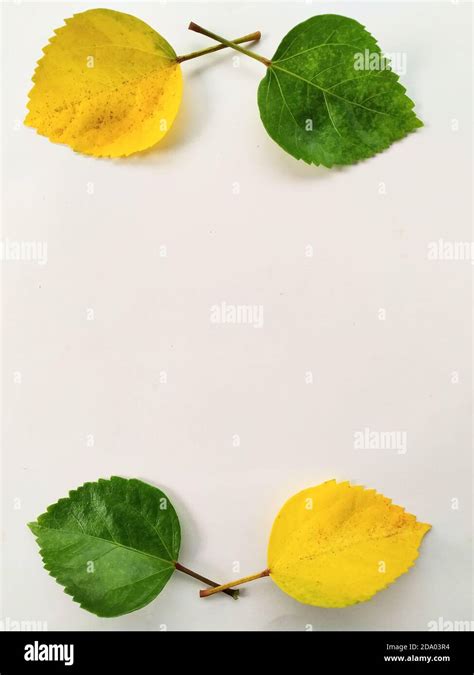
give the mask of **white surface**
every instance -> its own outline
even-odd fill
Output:
[[[402,79],[426,127],[375,158],[348,169],[327,171],[296,162],[268,138],[257,115],[256,96],[262,65],[226,52],[184,65],[185,95],[180,116],[166,140],[153,150],[125,161],[97,161],[53,144],[21,125],[34,65],[54,28],[85,6],[78,3],[23,3],[4,6],[3,137],[5,158],[3,239],[48,242],[48,264],[3,262],[3,431],[4,567],[3,618],[46,621],[50,629],[210,629],[353,629],[426,629],[430,620],[470,620],[470,463],[471,265],[464,261],[431,261],[426,257],[430,240],[470,241],[470,6],[450,3],[244,3],[100,3],[133,13],[154,26],[182,53],[211,44],[185,29],[191,19],[231,37],[261,28],[260,52],[270,57],[285,32],[314,13],[330,11],[350,15],[366,25],[387,52],[407,52],[409,69]],[[339,611],[300,606],[267,579],[248,587],[238,604],[223,596],[199,601],[199,584],[177,572],[160,597],[142,611],[115,620],[101,620],[81,610],[43,570],[34,539],[24,525],[74,486],[114,474],[138,477],[165,488],[175,502],[183,528],[182,563],[224,581],[240,575],[232,567],[238,560],[242,576],[265,568],[267,536],[278,508],[295,491],[334,477],[373,486],[433,526],[415,568],[369,602]],[[264,306],[264,327],[210,324],[210,306],[222,302]],[[408,451],[353,450],[353,432],[364,428],[407,431]],[[313,371],[314,384],[305,384],[305,372]],[[167,371],[168,384],[160,384],[160,371]],[[233,447],[234,433],[241,437],[240,447]],[[309,244],[315,256],[304,257]]]

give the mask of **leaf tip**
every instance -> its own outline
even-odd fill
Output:
[[[423,537],[432,529],[432,525],[431,524],[418,521],[418,524],[422,532],[422,537]]]

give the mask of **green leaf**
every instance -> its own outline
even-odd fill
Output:
[[[262,121],[268,133],[282,148],[295,157],[308,163],[327,166],[351,164],[375,155],[423,124],[413,112],[413,103],[405,94],[405,90],[382,53],[375,39],[356,20],[336,15],[319,15],[299,24],[288,33],[279,46],[259,87],[258,102]]]
[[[46,569],[83,608],[101,617],[117,616],[131,612],[145,606],[159,594],[173,574],[178,557],[181,537],[178,517],[168,497],[160,490],[139,480],[114,477],[85,484],[48,508],[30,527],[37,539]]]

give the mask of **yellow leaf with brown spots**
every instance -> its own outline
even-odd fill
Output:
[[[47,46],[35,72],[25,123],[54,142],[67,144],[76,151],[98,157],[122,157],[149,148],[161,140],[172,126],[182,100],[182,74],[175,52],[169,43],[147,24],[130,15],[107,9],[93,9],[75,15],[57,30]]]

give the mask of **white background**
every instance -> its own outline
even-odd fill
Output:
[[[471,263],[428,260],[429,241],[470,241],[471,124],[470,93],[470,5],[450,3],[109,3],[97,3],[132,13],[154,26],[181,53],[211,45],[207,38],[186,31],[190,19],[231,38],[261,28],[260,53],[270,57],[287,31],[308,16],[329,11],[353,16],[368,27],[386,52],[407,52],[407,73],[401,78],[426,126],[373,159],[338,171],[307,166],[281,151],[266,134],[259,119],[255,93],[264,70],[260,63],[225,52],[183,65],[186,89],[179,119],[163,143],[140,156],[112,162],[79,156],[22,126],[33,67],[53,30],[85,4],[60,2],[7,4],[3,14],[3,146],[4,152],[3,239],[48,242],[48,263],[3,262],[3,277],[3,619],[46,621],[49,629],[197,629],[304,630],[307,623],[316,629],[427,629],[429,621],[470,619],[470,429]],[[237,603],[224,596],[199,601],[199,584],[177,572],[158,599],[140,612],[106,621],[81,610],[44,570],[27,523],[80,483],[115,474],[140,478],[164,488],[177,507],[183,530],[182,563],[223,581],[264,569],[270,525],[283,502],[296,491],[334,477],[374,487],[433,525],[414,569],[368,603],[340,610],[305,607],[283,594],[268,578],[249,586]],[[264,305],[264,327],[210,324],[210,306],[220,302]],[[354,432],[362,429],[407,431],[408,451],[354,450]],[[160,383],[160,372],[167,371],[168,384]],[[304,381],[311,370],[314,384]]]

